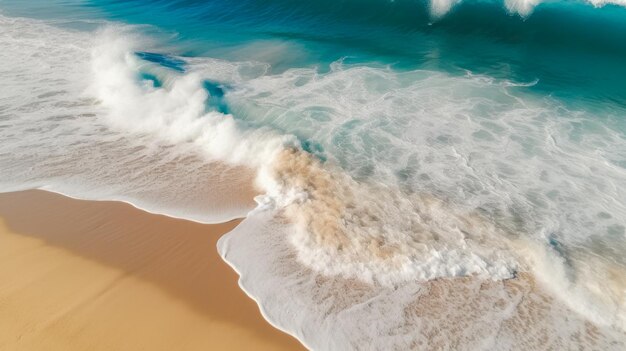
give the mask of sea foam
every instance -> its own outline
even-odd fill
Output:
[[[290,240],[298,250],[301,261],[326,274],[353,276],[369,281],[390,282],[397,280],[418,279],[425,280],[440,277],[472,274],[495,279],[511,278],[517,266],[504,244],[498,244],[500,235],[477,215],[454,214],[452,209],[434,198],[418,195],[407,199],[395,188],[355,182],[338,168],[323,164],[313,156],[300,149],[294,136],[280,135],[271,130],[262,128],[250,129],[230,115],[206,110],[205,100],[210,99],[201,82],[206,78],[199,69],[171,78],[164,88],[147,87],[136,83],[141,64],[132,45],[132,37],[109,28],[100,34],[102,42],[95,47],[92,55],[94,82],[89,93],[93,93],[107,110],[108,118],[114,126],[138,133],[152,133],[173,144],[191,142],[203,149],[209,158],[234,165],[244,166],[257,170],[257,185],[264,194],[260,202],[285,210],[281,212],[295,227]]]
[[[543,349],[569,349],[573,348],[619,350],[624,347],[624,334],[605,327],[599,327],[572,311],[540,287],[530,275],[521,272],[515,279],[504,280],[478,279],[473,277],[438,279],[427,281],[408,281],[390,286],[366,283],[359,279],[346,279],[321,274],[299,262],[292,246],[284,239],[292,229],[284,223],[275,220],[274,213],[265,211],[254,211],[233,231],[221,238],[218,244],[220,253],[241,275],[240,284],[258,303],[265,317],[274,325],[297,337],[310,349],[320,350],[371,349],[375,350],[438,349],[480,350]]]
[[[309,97],[311,88],[328,79],[332,82],[348,82],[357,93],[366,94],[387,89],[401,78],[387,69],[335,66],[327,76],[307,77],[311,70],[293,70],[275,77],[264,75],[241,77],[241,64],[209,60],[195,66],[191,61],[187,72],[169,77],[171,83],[162,88],[140,87],[134,78],[140,67],[134,49],[115,42],[111,44],[110,33],[103,32],[104,41],[94,51],[94,74],[98,97],[108,109],[108,118],[119,127],[139,133],[155,134],[171,143],[191,142],[204,151],[209,158],[235,165],[242,165],[256,170],[258,187],[263,194],[256,200],[262,205],[257,209],[273,212],[275,219],[289,224],[284,240],[290,243],[298,263],[325,276],[387,286],[443,278],[471,276],[477,279],[501,280],[514,277],[518,272],[535,271],[540,267],[532,254],[523,255],[541,236],[533,237],[530,226],[515,227],[514,219],[483,207],[481,211],[456,204],[458,198],[443,199],[425,190],[405,192],[395,183],[384,183],[372,176],[356,180],[340,166],[340,159],[321,160],[301,148],[301,141],[294,135],[277,133],[273,128],[252,126],[243,119],[213,111],[206,111],[205,99],[211,99],[201,84],[204,78],[223,82],[233,87],[233,99],[225,101],[235,106],[240,93],[251,101],[259,101],[256,89],[270,82],[274,92],[297,92],[304,89],[308,91],[292,101]],[[569,306],[600,324],[622,328],[624,322],[619,279],[608,289],[598,289],[590,275],[581,281],[580,277],[568,277],[563,270],[560,274],[563,280],[553,289],[570,302]],[[508,90],[512,87],[527,85],[495,81],[486,77],[469,76],[465,78],[469,95],[482,87],[491,87],[502,92],[502,98],[520,102],[521,114],[515,109],[501,112],[510,113],[514,128],[533,128],[525,120],[527,114],[544,114],[549,105],[531,106]],[[494,136],[482,129],[471,134],[480,147],[493,143]],[[298,78],[298,89],[277,88],[274,83],[286,79]],[[410,72],[445,86],[445,79],[460,83],[458,79],[446,77],[443,82],[429,72]],[[510,197],[505,178],[496,178],[499,183],[492,190],[496,196],[502,190]],[[601,307],[591,307],[590,301],[598,294],[607,297]],[[402,83],[409,93],[421,87],[409,78]],[[546,252],[548,257],[563,254],[540,245],[533,252]],[[364,79],[362,87],[354,84],[371,73],[373,80]],[[394,98],[402,98],[404,91],[396,89]],[[607,312],[616,307],[618,312],[612,315]],[[104,79],[98,79],[100,72],[106,72]],[[579,274],[585,271],[568,266]],[[598,265],[606,268],[606,263],[598,261]],[[111,66],[120,71],[107,71]],[[358,111],[352,104],[347,109]],[[618,285],[616,293],[609,290]],[[114,41],[121,37],[113,33]],[[527,136],[534,134],[527,129]]]
[[[122,200],[153,212],[205,222],[220,222],[245,215],[254,206],[254,202],[239,195],[241,189],[248,189],[255,176],[248,169],[227,167],[211,162],[204,153],[191,143],[171,144],[147,134],[131,134],[113,127],[114,120],[108,118],[107,109],[94,93],[93,80],[97,75],[93,70],[92,54],[100,42],[93,32],[59,28],[65,24],[60,22],[52,26],[41,21],[0,16],[0,55],[3,63],[0,72],[3,78],[0,84],[0,115],[2,190],[7,191],[41,187],[80,198]],[[112,62],[113,66],[103,67],[101,74],[103,91],[117,78],[113,75],[107,77],[104,73],[124,72]],[[148,84],[132,75],[133,84]],[[130,27],[122,29],[118,26],[117,31],[131,33]],[[127,92],[132,92],[132,87],[119,86]],[[128,98],[123,106],[132,108]],[[223,185],[223,179],[228,179],[229,185]],[[146,40],[144,50],[151,44]],[[100,24],[89,23],[89,28]]]

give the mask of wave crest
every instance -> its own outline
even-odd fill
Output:
[[[517,14],[523,17],[531,15],[535,8],[542,3],[547,2],[544,0],[504,0],[504,7],[512,14]],[[449,12],[456,5],[462,2],[464,0],[430,0],[430,7],[431,15],[436,18],[440,18]],[[609,5],[614,5],[626,7],[626,0],[584,0],[588,3],[597,8]]]

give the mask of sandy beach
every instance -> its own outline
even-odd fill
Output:
[[[207,225],[151,214],[120,202],[76,200],[44,191],[35,190],[0,194],[0,350],[273,350],[297,350],[303,348],[297,340],[269,325],[262,317],[257,305],[238,288],[236,273],[217,255],[216,242],[220,236],[237,225],[238,221],[215,225]]]

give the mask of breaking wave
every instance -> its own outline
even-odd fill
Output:
[[[504,0],[503,4],[510,13],[526,17],[532,14],[533,10],[542,3],[546,3],[549,1],[541,0]],[[430,0],[430,10],[432,15],[436,17],[441,17],[448,13],[454,6],[463,1],[464,0]],[[616,5],[626,7],[626,1],[622,0],[585,0],[585,2],[597,8],[609,5]],[[563,2],[562,6],[567,6],[567,3]],[[466,2],[471,2],[471,0],[466,0]]]

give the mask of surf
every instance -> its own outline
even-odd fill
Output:
[[[84,197],[127,200],[149,210],[208,223],[244,215],[244,223],[220,240],[219,250],[241,275],[241,283],[272,323],[291,333],[312,348],[337,349],[362,345],[408,347],[461,347],[476,349],[503,349],[542,342],[546,329],[555,348],[576,345],[620,349],[624,326],[623,268],[618,251],[605,250],[607,245],[623,246],[624,191],[623,134],[618,124],[619,108],[599,121],[589,109],[574,109],[555,98],[539,96],[530,91],[538,82],[501,79],[469,71],[459,74],[426,69],[403,69],[376,62],[333,61],[327,68],[299,67],[277,70],[269,62],[177,55],[136,27],[111,22],[94,32],[58,28],[40,21],[2,17],[2,51],[9,62],[20,63],[3,71],[14,90],[4,89],[2,137],[15,143],[2,143],[3,190],[18,186],[43,186]],[[201,189],[233,183],[251,177],[259,194],[255,205],[223,204],[223,197]],[[39,154],[41,146],[62,144],[71,147],[62,153]],[[465,321],[463,333],[452,328],[441,316]],[[89,163],[95,149],[112,163]],[[267,47],[270,54],[285,47]],[[24,121],[36,121],[37,129]]]

